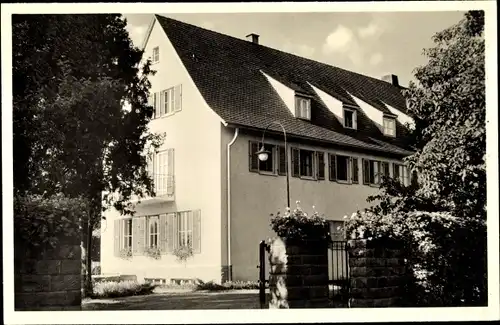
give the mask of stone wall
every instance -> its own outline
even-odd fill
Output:
[[[270,265],[269,286],[271,297],[269,304],[269,309],[282,308],[325,308],[329,306],[328,290],[328,246],[327,242],[319,242],[287,243],[284,239],[277,238],[272,240],[270,244],[269,259]]]
[[[404,251],[399,243],[390,241],[369,241],[365,239],[361,240],[348,240],[350,280],[350,308],[365,307],[397,307],[402,306],[404,298],[404,290],[406,282],[408,278],[404,261]]]
[[[81,287],[82,283],[81,270],[81,252],[79,238],[62,238],[54,249],[42,249],[37,253],[20,245],[15,246],[15,309],[29,311],[52,310],[81,310]]]

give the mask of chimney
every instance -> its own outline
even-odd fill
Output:
[[[398,78],[397,76],[393,74],[388,74],[390,75],[385,75],[381,78],[382,80],[387,82],[390,83],[395,86],[399,86]]]
[[[251,33],[246,36],[246,39],[251,42],[257,44],[259,44],[259,35],[257,34]]]

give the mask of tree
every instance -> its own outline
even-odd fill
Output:
[[[133,213],[133,208],[129,201],[133,194],[142,197],[154,194],[154,186],[146,168],[149,152],[161,144],[162,136],[150,133],[147,127],[154,110],[148,103],[150,83],[148,78],[152,73],[149,60],[142,64],[143,51],[134,47],[125,28],[126,20],[115,14],[100,14],[96,15],[13,15],[13,95],[14,171],[15,195],[40,194],[46,196],[61,193],[69,197],[83,197],[88,204],[88,218],[83,225],[86,248],[87,279],[85,288],[91,291],[91,234],[93,229],[98,227],[102,211],[112,206],[122,213]],[[123,109],[126,104],[130,109]]]
[[[414,117],[416,123],[410,137],[415,153],[406,158],[411,170],[417,173],[419,180],[406,187],[391,179],[385,179],[378,195],[369,197],[368,201],[378,203],[363,213],[354,214],[347,226],[349,233],[356,234],[361,231],[367,239],[386,235],[402,239],[412,250],[408,257],[413,269],[427,273],[422,282],[430,294],[425,299],[424,305],[439,306],[462,305],[485,305],[487,297],[486,270],[486,181],[485,158],[486,151],[485,98],[485,70],[484,11],[471,11],[458,23],[438,33],[433,38],[436,46],[423,51],[428,58],[427,64],[416,69],[415,74],[418,83],[413,83],[403,92],[407,100],[409,113]]]

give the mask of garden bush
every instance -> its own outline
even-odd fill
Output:
[[[273,230],[279,237],[294,241],[315,240],[325,240],[329,238],[329,229],[328,224],[325,218],[320,216],[316,210],[310,216],[300,208],[300,201],[296,201],[297,207],[292,211],[288,207],[282,216],[279,211],[276,215],[271,214],[271,227]]]
[[[225,282],[221,284],[218,284],[212,281],[208,282],[202,282],[197,285],[196,289],[199,290],[215,291],[236,290],[246,290],[259,289],[259,283],[256,281],[231,281]]]
[[[157,286],[152,284],[146,283],[140,283],[136,281],[122,281],[118,282],[110,281],[105,281],[103,282],[95,282],[93,285],[93,293],[91,298],[95,299],[100,298],[113,298],[130,296],[139,295],[144,295],[151,294],[156,287]]]
[[[406,212],[397,210],[393,213],[379,214],[369,211],[354,213],[346,222],[346,232],[350,239],[360,238],[376,241],[399,241],[406,251],[406,259],[408,268],[414,279],[407,285],[407,303],[412,306],[442,307],[447,306],[477,306],[484,305],[486,300],[486,271],[487,265],[484,252],[486,251],[486,226],[484,222],[473,218],[468,219],[458,218],[447,212],[424,212],[420,211]]]

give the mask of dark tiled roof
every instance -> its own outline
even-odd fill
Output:
[[[349,93],[386,113],[391,113],[380,100],[406,113],[405,101],[401,93],[401,89],[386,82],[298,56],[205,29],[175,20],[156,15],[158,21],[166,33],[186,68],[208,105],[228,124],[264,129],[271,121],[279,120],[290,135],[346,146],[405,155],[411,153],[401,148],[404,142],[399,136],[397,139],[385,137],[372,121],[364,114]],[[302,120],[294,117],[270,84],[262,72],[295,90],[313,96],[311,103],[311,121]],[[346,104],[354,106],[358,111],[358,130],[354,132],[344,129],[337,119],[323,103],[308,83],[324,91]],[[398,124],[398,131],[402,130],[402,125]]]

